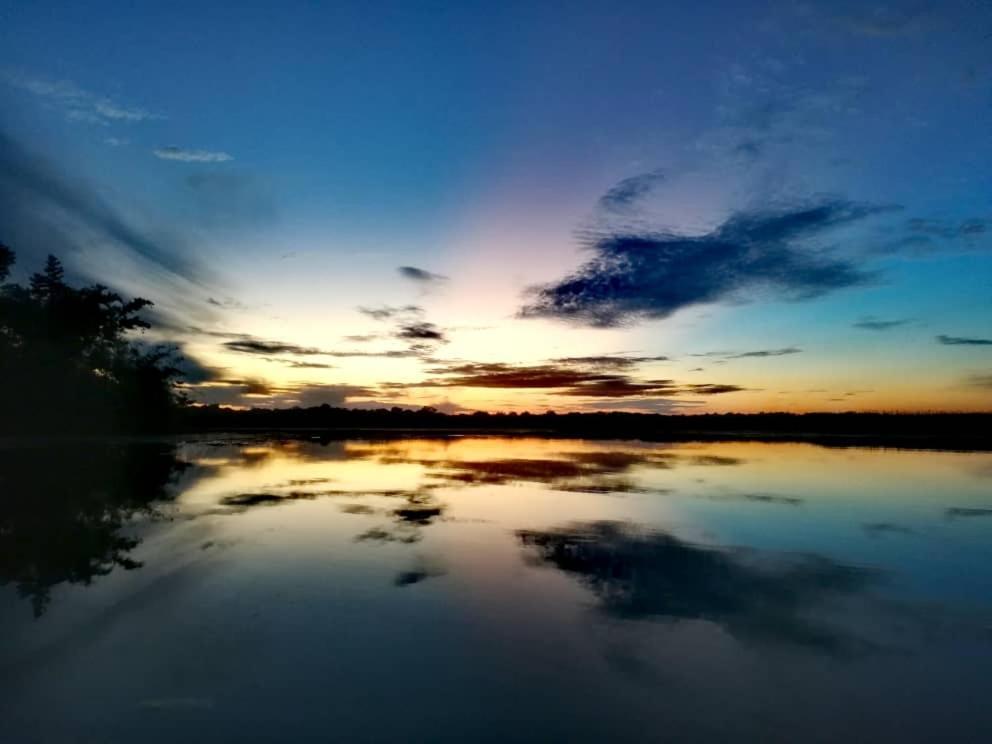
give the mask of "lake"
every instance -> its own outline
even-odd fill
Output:
[[[0,450],[0,718],[5,742],[344,741],[990,741],[992,733],[992,454],[824,447],[807,444],[738,442],[676,443],[473,436],[348,439],[240,435],[166,440],[5,444]]]

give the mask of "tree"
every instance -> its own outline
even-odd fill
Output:
[[[0,281],[5,280],[9,275],[10,268],[13,264],[15,260],[15,253],[8,247],[6,245],[0,244]]]
[[[175,385],[179,375],[173,348],[143,345],[135,335],[150,326],[139,314],[153,303],[143,298],[127,299],[99,284],[75,288],[65,283],[65,272],[57,257],[49,255],[42,271],[31,276],[28,288],[13,283],[0,287],[0,402],[6,415],[2,425],[11,430],[62,430],[89,431],[157,429],[168,425],[182,402]],[[0,245],[0,277],[6,277],[15,256],[10,249]]]

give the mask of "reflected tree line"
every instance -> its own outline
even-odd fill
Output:
[[[50,603],[52,588],[61,583],[86,585],[117,567],[130,570],[140,565],[130,554],[139,542],[127,529],[137,516],[154,514],[155,502],[168,497],[168,484],[187,466],[175,456],[175,446],[163,443],[127,444],[103,442],[76,446],[71,444],[0,448],[0,584],[13,585],[21,596],[29,600],[36,616],[42,615]]]
[[[8,433],[137,431],[162,430],[174,424],[183,401],[176,385],[180,372],[175,366],[174,350],[164,346],[146,346],[135,341],[135,333],[149,327],[139,314],[153,303],[141,298],[127,299],[100,284],[74,288],[66,282],[62,265],[56,257],[49,256],[42,270],[32,275],[27,285],[8,283],[0,284],[0,407],[3,411],[0,428]],[[0,244],[0,282],[6,282],[16,258],[12,250]]]

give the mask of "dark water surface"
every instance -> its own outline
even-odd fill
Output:
[[[347,741],[991,741],[992,720],[992,454],[823,448],[811,445],[744,443],[669,444],[485,437],[328,441],[206,437],[175,442],[3,445],[0,452],[0,737],[4,742]]]

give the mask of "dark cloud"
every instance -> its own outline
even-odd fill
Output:
[[[936,339],[939,344],[946,345],[986,346],[992,346],[992,339],[969,337],[962,337],[943,335],[936,336]]]
[[[868,316],[852,324],[852,327],[864,330],[879,331],[885,331],[905,325],[910,322],[908,319],[883,320]]]
[[[436,367],[430,370],[431,374],[443,375],[438,379],[412,384],[398,383],[406,387],[467,387],[525,389],[551,389],[560,395],[597,398],[654,397],[667,397],[686,394],[711,395],[743,391],[743,387],[727,384],[688,384],[666,379],[638,380],[627,375],[592,367],[583,369],[569,364],[559,365],[553,364],[518,366],[501,363],[454,363]]]
[[[908,219],[903,226],[904,232],[902,236],[876,248],[876,252],[885,254],[902,253],[912,255],[924,256],[941,251],[976,250],[989,245],[988,239],[992,234],[992,218],[980,217],[957,220],[918,218]]]
[[[960,507],[953,507],[945,510],[946,517],[950,519],[959,518],[964,518],[987,517],[992,516],[992,508]]]
[[[664,180],[664,174],[659,169],[648,173],[642,174],[624,179],[608,190],[599,200],[599,206],[603,209],[609,211],[624,211],[630,208],[639,200],[648,194],[657,184]]]
[[[202,384],[192,384],[186,387],[186,391],[195,402],[207,405],[236,406],[250,406],[259,404],[259,398],[269,398],[276,392],[269,384],[261,380],[245,379],[222,379]]]
[[[366,387],[349,385],[311,384],[286,394],[286,402],[305,407],[328,405],[336,407],[342,406],[352,398],[359,397],[363,398],[374,395],[375,391]]]
[[[553,567],[579,581],[598,600],[601,610],[618,618],[676,621],[704,620],[716,624],[736,638],[769,643],[785,643],[831,653],[861,649],[864,644],[820,618],[822,606],[865,592],[874,580],[874,574],[818,556],[757,555],[752,552],[722,550],[689,543],[664,532],[646,532],[622,523],[598,522],[545,530],[520,530],[517,536],[534,564]]]
[[[804,350],[796,347],[783,348],[767,350],[758,350],[739,353],[726,357],[729,359],[755,358],[775,357],[800,353]]]
[[[231,351],[253,354],[267,354],[321,355],[327,353],[319,349],[311,347],[304,347],[289,343],[277,341],[269,341],[251,338],[240,338],[238,339],[224,342],[222,346]]]
[[[449,281],[447,276],[431,272],[417,267],[409,266],[400,266],[398,271],[403,277],[419,283],[435,283]]]
[[[776,357],[802,353],[803,349],[796,347],[784,347],[786,348],[755,350],[742,352],[726,351],[714,351],[691,354],[690,356],[697,357],[718,358],[726,360],[735,359]]]
[[[292,406],[309,407],[327,405],[338,407],[343,406],[353,398],[366,398],[374,395],[376,391],[363,386],[308,383],[297,385],[277,386],[260,379],[216,378],[204,384],[190,384],[185,389],[197,403],[236,406],[248,406],[287,407]]]
[[[359,312],[375,320],[381,321],[390,320],[402,316],[419,316],[423,314],[423,308],[417,305],[393,306],[384,305],[377,307],[371,307],[361,306],[357,308]]]
[[[295,369],[329,369],[334,368],[334,365],[324,363],[267,357],[265,361],[279,363]]]
[[[592,236],[588,243],[595,256],[569,276],[557,282],[531,289],[531,301],[520,310],[521,317],[547,317],[599,327],[612,327],[643,318],[665,318],[680,309],[698,304],[747,299],[760,295],[795,301],[812,299],[843,288],[866,284],[872,277],[852,261],[812,250],[808,241],[822,236],[833,228],[848,225],[884,211],[880,208],[834,199],[805,207],[737,213],[712,232],[701,236],[685,236],[662,232],[634,234],[608,232]]]
[[[186,326],[183,332],[215,338],[226,339],[222,345],[229,350],[266,356],[288,353],[298,355],[316,355],[337,358],[405,358],[420,357],[429,351],[428,347],[414,344],[405,349],[374,351],[342,350],[330,350],[301,346],[286,342],[260,339],[248,334],[210,331],[196,326]],[[293,366],[304,366],[318,368],[322,365],[300,363]],[[269,361],[288,362],[274,358]]]
[[[614,369],[629,369],[642,363],[654,361],[671,361],[668,356],[631,356],[609,355],[600,355],[598,356],[564,357],[549,360],[556,364],[576,365]]]
[[[407,340],[417,340],[439,342],[446,342],[445,334],[432,323],[426,322],[416,322],[401,325],[396,333],[396,337]]]
[[[182,347],[177,346],[179,353],[174,365],[179,371],[183,380],[187,383],[195,384],[219,380],[224,376],[224,370],[210,367],[202,363]]]
[[[204,268],[190,258],[184,242],[176,235],[146,229],[127,219],[99,195],[101,191],[91,184],[69,178],[53,163],[23,149],[15,140],[0,131],[0,223],[3,227],[5,240],[30,263],[37,259],[30,254],[36,245],[45,245],[45,251],[63,255],[86,250],[90,245],[112,245],[126,250],[177,277],[201,284],[206,279]]]
[[[885,522],[876,522],[872,523],[867,523],[863,525],[863,529],[866,534],[871,537],[876,538],[886,534],[899,535],[911,535],[916,533],[913,529],[895,523]]]
[[[917,218],[913,218],[907,221],[907,228],[912,232],[933,237],[948,239],[955,239],[979,236],[989,232],[992,225],[992,220],[983,218],[972,218],[956,221]]]

